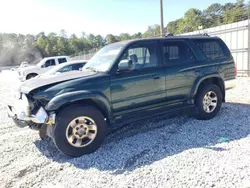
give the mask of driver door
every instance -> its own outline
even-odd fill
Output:
[[[125,71],[117,72],[115,75],[111,76],[111,88],[110,86],[111,93],[112,105],[113,111],[115,116],[121,116],[140,111],[143,111],[143,109],[147,109],[157,104],[164,102],[166,98],[165,87],[165,70],[159,67],[159,62],[157,48],[157,42],[139,42],[129,47],[124,53],[119,61],[126,59],[129,59],[133,65],[133,69]]]
[[[47,60],[44,64],[44,65],[42,69],[44,72],[50,69],[56,65],[55,60],[56,59],[51,59]]]

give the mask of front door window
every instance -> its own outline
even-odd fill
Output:
[[[156,53],[155,45],[143,45],[139,46],[136,45],[132,46],[123,54],[121,61],[122,60],[127,59],[131,61],[132,61],[133,67],[135,69],[142,69],[147,68],[154,67],[158,66],[158,59]]]
[[[47,60],[45,63],[45,67],[53,66],[57,65],[56,64],[54,59],[49,59],[51,60]]]

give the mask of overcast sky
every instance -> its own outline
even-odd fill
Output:
[[[68,35],[75,33],[78,35],[82,32],[105,35],[110,33],[113,34],[128,33],[132,34],[136,32],[144,32],[149,25],[159,24],[160,22],[159,0],[0,0],[0,33],[6,32],[9,33],[36,34],[42,31],[47,32],[55,32],[59,33],[62,28],[67,31]],[[186,11],[190,8],[197,8],[202,10],[208,7],[209,5],[218,1],[214,0],[163,0],[164,4],[164,12],[165,26],[170,21],[172,21],[183,16]],[[234,0],[218,0],[222,4],[229,2],[237,2]]]

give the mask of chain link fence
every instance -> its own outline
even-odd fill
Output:
[[[71,56],[70,55],[71,60],[88,60],[92,58],[98,50],[97,49],[93,49],[86,52],[82,52],[77,54],[75,54]]]

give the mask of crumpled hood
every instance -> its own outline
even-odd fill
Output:
[[[71,72],[67,72],[57,75],[52,75],[37,77],[34,78],[26,81],[20,86],[20,91],[27,94],[31,91],[38,88],[48,85],[66,81],[75,79],[83,77],[86,77],[91,75],[96,74],[96,72],[88,71],[69,71]]]

